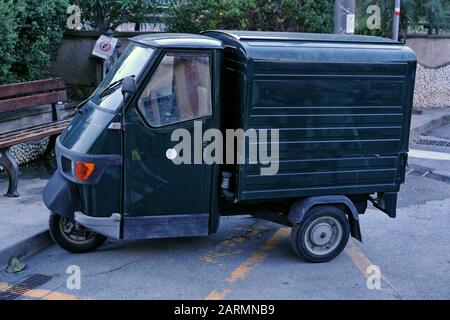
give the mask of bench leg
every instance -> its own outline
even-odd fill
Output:
[[[19,195],[18,191],[17,191],[19,175],[19,171],[18,166],[16,161],[8,149],[0,151],[1,158],[0,156],[0,164],[6,171],[8,175],[9,181],[8,191],[4,196],[11,197],[18,197]]]
[[[49,141],[45,151],[43,155],[45,157],[47,157],[51,153],[54,148],[56,143],[57,135],[54,135],[49,137]]]

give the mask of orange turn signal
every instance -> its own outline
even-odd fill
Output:
[[[95,168],[95,164],[93,163],[77,161],[75,167],[75,175],[77,179],[82,180],[86,180],[90,177],[93,172]]]

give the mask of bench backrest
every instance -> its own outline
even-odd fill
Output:
[[[24,109],[32,108],[38,106],[60,102],[65,102],[67,99],[67,94],[64,82],[62,78],[53,78],[55,79],[40,80],[36,81],[5,85],[0,85],[0,112],[14,111]]]

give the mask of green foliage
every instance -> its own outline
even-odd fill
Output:
[[[113,30],[122,23],[127,22],[137,22],[135,23],[147,22],[152,15],[159,13],[160,9],[159,4],[162,0],[76,0],[71,3],[78,5],[81,9],[81,14],[83,22],[89,22],[96,31],[103,32],[111,28]]]
[[[419,30],[426,26],[437,29],[450,29],[450,0],[401,0],[401,12],[400,29],[404,35],[408,30],[415,31]],[[356,33],[361,34],[367,34],[383,36],[390,36],[392,29],[392,24],[394,9],[394,1],[376,0],[356,0],[356,14],[357,18],[356,29]],[[368,16],[367,9],[371,5],[376,5],[380,7],[381,11],[381,29],[369,30],[366,25]]]
[[[426,0],[417,2],[415,7],[414,16],[415,22],[423,21],[431,29],[436,29],[437,31],[442,28],[445,29],[450,29],[450,0]]]
[[[197,32],[208,29],[237,29],[287,31],[314,32],[333,32],[333,19],[334,1],[316,0],[170,0],[167,23],[170,31],[179,32]],[[450,29],[450,0],[401,0],[401,15],[400,28],[404,35],[408,29],[415,30],[424,26],[440,29]],[[361,34],[384,36],[390,36],[391,32],[395,0],[356,0],[356,33]],[[367,20],[370,15],[367,11],[369,5],[376,5],[380,8],[381,18],[381,28],[371,30],[367,28]]]
[[[304,0],[302,5],[299,9],[298,13],[300,17],[299,21],[305,28],[301,31],[314,32],[329,33],[333,32],[334,12],[334,1],[326,1],[308,0]]]
[[[209,29],[237,29],[281,31],[332,32],[333,12],[334,5],[332,1],[300,0],[189,0],[187,1],[172,1],[169,8],[167,24],[170,31],[175,32],[190,32],[194,33]]]
[[[11,72],[11,68],[15,60],[16,56],[11,48],[15,48],[17,41],[17,35],[16,31],[17,27],[16,16],[15,12],[13,9],[13,0],[4,1],[4,0],[0,2],[0,73],[0,84],[13,82],[14,78],[13,74]]]
[[[20,0],[15,2],[17,3],[17,15],[19,26],[17,30],[18,34],[18,41],[15,50],[19,58],[13,66],[13,70],[19,76],[21,81],[35,80],[48,75],[51,60],[56,54],[62,40],[66,18],[66,9],[68,5],[67,0],[50,0],[40,1],[38,6],[34,0]]]
[[[246,16],[246,11],[254,11],[256,6],[256,1],[252,0],[225,0],[221,1],[209,0],[200,0],[196,1],[188,1],[181,3],[174,2],[170,6],[169,11],[168,27],[171,32],[183,32],[196,33],[202,30],[217,28],[219,26],[224,29],[233,29],[248,28],[248,20]]]
[[[0,37],[0,43],[2,55],[1,59],[0,84],[16,82],[31,81],[45,77],[49,74],[51,60],[55,55],[62,39],[64,27],[66,19],[66,10],[68,3],[66,0],[41,0],[37,6],[35,0],[0,0],[0,26],[1,30]]]

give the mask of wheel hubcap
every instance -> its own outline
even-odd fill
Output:
[[[95,233],[92,232],[79,224],[72,219],[65,217],[61,217],[59,225],[60,230],[62,235],[68,240],[75,243],[80,244],[85,244],[91,242],[95,237]]]
[[[313,244],[320,246],[322,246],[328,243],[331,239],[333,235],[333,229],[329,224],[325,223],[321,223],[317,225],[316,225],[312,231],[311,229],[311,240]]]
[[[308,250],[312,253],[316,255],[326,255],[330,253],[336,249],[342,239],[343,234],[341,225],[334,217],[324,216],[326,217],[321,217],[313,221],[308,227],[305,233],[305,243]]]

